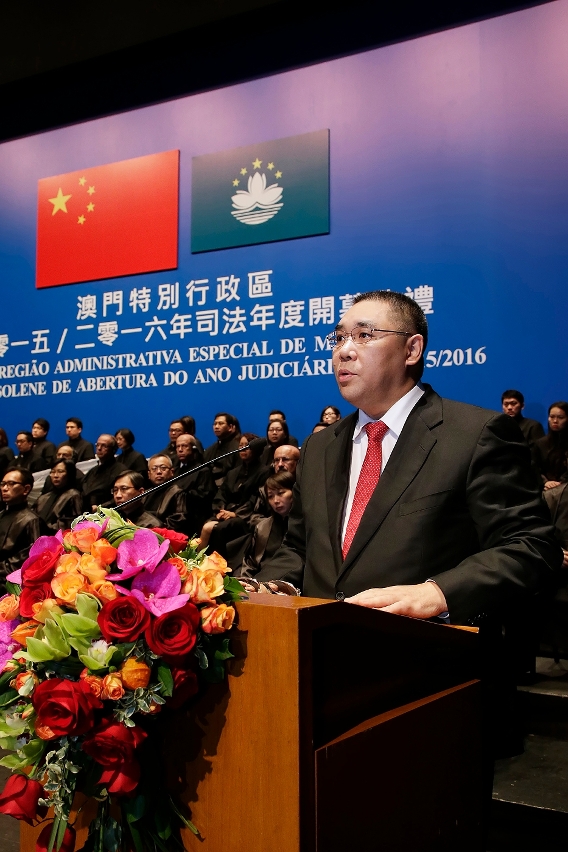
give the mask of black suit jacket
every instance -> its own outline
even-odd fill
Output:
[[[409,416],[363,516],[346,559],[342,560],[340,539],[344,505],[347,494],[353,433],[358,418],[356,413],[309,437],[302,448],[288,533],[279,552],[262,570],[256,579],[287,579],[302,587],[304,595],[340,599],[373,587],[419,583],[434,578],[446,597],[452,623],[472,623],[483,613],[499,612],[509,603],[534,595],[553,582],[553,571],[560,567],[562,555],[553,537],[550,519],[534,481],[530,466],[530,453],[517,425],[507,416],[441,398],[428,386],[426,391]]]

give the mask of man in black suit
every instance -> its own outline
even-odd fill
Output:
[[[512,418],[469,405],[442,399],[427,385],[420,385],[428,330],[426,320],[417,304],[400,293],[377,291],[359,296],[341,321],[332,340],[334,370],[341,394],[359,410],[306,440],[302,449],[288,532],[283,547],[255,579],[289,581],[301,587],[305,595],[342,600],[416,618],[448,617],[453,624],[478,623],[481,616],[499,614],[511,604],[528,602],[547,586],[563,560],[531,471],[529,450]],[[368,446],[367,425],[382,420],[386,426],[381,446],[380,476],[353,530],[349,520],[354,504],[360,505],[357,495]]]

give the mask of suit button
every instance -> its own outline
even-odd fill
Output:
[[[336,593],[335,597],[337,601],[343,601],[345,598],[345,593],[341,591],[340,591]]]

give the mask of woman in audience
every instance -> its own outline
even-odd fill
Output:
[[[76,486],[76,465],[72,462],[62,459],[55,462],[49,476],[53,488],[48,493],[40,495],[33,509],[43,522],[49,533],[53,534],[60,530],[69,529],[72,521],[82,513],[82,496]]]
[[[14,454],[9,445],[7,435],[4,429],[0,427],[0,478],[2,478],[3,474],[7,468],[14,460]]]
[[[126,428],[121,428],[115,432],[115,439],[121,452],[117,456],[117,460],[124,464],[129,470],[141,473],[144,477],[146,484],[148,481],[148,472],[147,461],[144,455],[134,450],[133,445],[135,441],[135,437],[132,431]]]
[[[324,408],[322,412],[319,420],[327,425],[329,425],[341,419],[341,415],[340,410],[336,407],[331,405]]]
[[[568,480],[568,402],[560,401],[552,404],[548,411],[548,434],[543,438],[537,440],[533,446],[533,456],[535,464],[543,480],[545,490],[552,488]]]
[[[180,416],[179,421],[182,425],[185,433],[189,434],[195,438],[198,449],[201,454],[205,453],[204,452],[203,446],[199,439],[195,435],[196,430],[196,426],[195,419],[189,415],[185,415],[181,417]]]
[[[288,519],[293,503],[293,488],[295,480],[294,476],[287,471],[282,470],[269,477],[266,481],[265,486],[271,511],[270,516],[261,520],[256,526],[246,550],[242,563],[235,573],[236,577],[252,577],[261,570],[264,562],[269,560],[276,552],[280,546],[287,531],[288,525]]]
[[[285,420],[273,419],[268,424],[266,435],[267,437],[267,445],[264,450],[261,458],[262,462],[266,467],[272,464],[275,450],[281,446],[289,444],[289,431],[288,426]]]

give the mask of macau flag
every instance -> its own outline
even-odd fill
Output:
[[[191,248],[193,253],[329,233],[329,133],[327,129],[192,158],[192,229]]]
[[[38,180],[38,195],[36,289],[66,284],[177,268],[178,240],[179,151],[173,150],[72,172]]]

